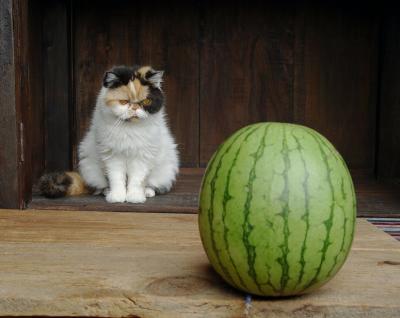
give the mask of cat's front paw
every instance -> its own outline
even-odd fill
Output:
[[[143,188],[136,188],[129,191],[128,192],[126,197],[126,201],[132,203],[144,203],[146,200],[146,196]]]
[[[113,191],[108,191],[108,193],[106,193],[106,201],[110,203],[120,203],[125,202],[126,198],[126,191],[122,190],[115,190]]]
[[[145,196],[149,198],[150,197],[154,197],[155,195],[155,190],[149,187],[146,187],[145,190]]]

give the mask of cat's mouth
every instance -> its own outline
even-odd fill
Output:
[[[132,110],[131,109],[123,113],[120,117],[123,121],[128,122],[135,122],[141,120],[142,120],[148,117],[147,113],[142,109]]]
[[[129,117],[122,119],[126,122],[130,122],[139,121],[140,119],[137,115],[133,115]]]
[[[122,116],[121,116],[124,121],[127,122],[131,121],[135,119],[139,119],[139,114],[135,111],[129,110]]]

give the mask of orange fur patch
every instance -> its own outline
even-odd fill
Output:
[[[81,176],[76,172],[66,172],[66,173],[72,180],[72,184],[68,187],[67,194],[69,196],[74,196],[84,194],[88,194],[89,192]]]
[[[131,81],[126,85],[113,89],[109,89],[105,97],[105,101],[107,106],[113,106],[118,104],[120,100],[128,100],[132,103],[136,103],[146,99],[149,93],[149,89],[148,86],[142,85],[138,79],[133,80],[135,81]]]
[[[139,67],[138,73],[144,78],[147,72],[152,69],[150,66],[144,66],[140,68]]]

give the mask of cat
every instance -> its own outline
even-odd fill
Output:
[[[122,202],[141,203],[145,202],[147,197],[152,197],[157,193],[164,193],[170,190],[177,176],[179,164],[177,147],[167,123],[165,108],[165,98],[161,86],[163,79],[163,71],[157,71],[149,66],[115,66],[104,75],[102,88],[99,93],[90,126],[79,146],[79,173],[73,172],[52,173],[44,175],[39,182],[39,189],[43,195],[50,198],[91,193],[97,194],[104,193],[106,200],[111,203]]]

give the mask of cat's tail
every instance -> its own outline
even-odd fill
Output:
[[[75,196],[83,194],[88,194],[92,192],[90,188],[84,182],[82,178],[79,173],[70,171],[71,172],[55,172],[46,174],[41,177],[38,184],[41,195],[42,195],[48,198],[58,198],[68,196]]]

